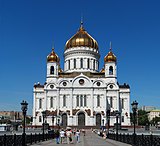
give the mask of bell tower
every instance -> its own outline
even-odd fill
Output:
[[[47,80],[46,78],[47,82],[54,78],[58,77],[58,73],[60,65],[59,64],[60,60],[58,56],[54,51],[54,48],[52,48],[52,52],[47,56]]]
[[[105,77],[110,78],[117,78],[117,59],[115,55],[113,54],[112,49],[112,45],[110,42],[110,50],[108,54],[106,55],[104,59],[105,65],[104,70],[105,68]]]

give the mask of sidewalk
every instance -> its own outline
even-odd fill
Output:
[[[87,131],[86,134],[86,136],[83,136],[81,133],[80,139],[80,143],[76,143],[76,141],[74,137],[73,138],[73,144],[67,144],[66,140],[64,143],[65,144],[56,144],[56,143],[55,139],[39,143],[32,145],[33,146],[68,146],[66,145],[71,146],[131,146],[131,145],[123,143],[108,139],[105,140],[101,137],[100,137],[94,133],[90,132],[92,131]]]

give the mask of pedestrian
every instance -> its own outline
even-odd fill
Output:
[[[64,142],[65,135],[65,131],[62,129],[60,132],[61,144]]]
[[[56,140],[56,144],[59,144],[60,142],[60,135],[59,130],[56,130],[55,134]]]
[[[66,133],[67,139],[67,144],[70,144],[72,141],[72,133],[70,129],[68,129]]]
[[[86,130],[82,129],[82,132],[85,137],[85,131]]]
[[[73,131],[74,137],[76,133],[76,131],[75,127]]]
[[[80,132],[81,131],[77,130],[75,136],[76,134],[76,140],[78,144],[80,141],[79,142],[80,138]]]

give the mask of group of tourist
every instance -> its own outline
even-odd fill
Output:
[[[76,143],[79,143],[80,141],[80,130],[76,129],[78,130],[74,129],[73,131],[70,129],[63,130],[65,129],[58,130],[58,128],[55,132],[56,143],[58,144],[62,143],[66,143],[67,140],[67,144],[73,143],[73,137],[75,137],[76,141]],[[85,133],[84,131],[83,133]]]

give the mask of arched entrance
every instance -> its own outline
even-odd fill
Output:
[[[63,114],[62,115],[62,126],[67,126],[67,114],[65,113]]]
[[[85,114],[81,112],[81,113],[78,114],[78,126],[85,126]]]
[[[101,125],[101,114],[99,113],[97,114],[96,115],[96,126],[100,127]]]

